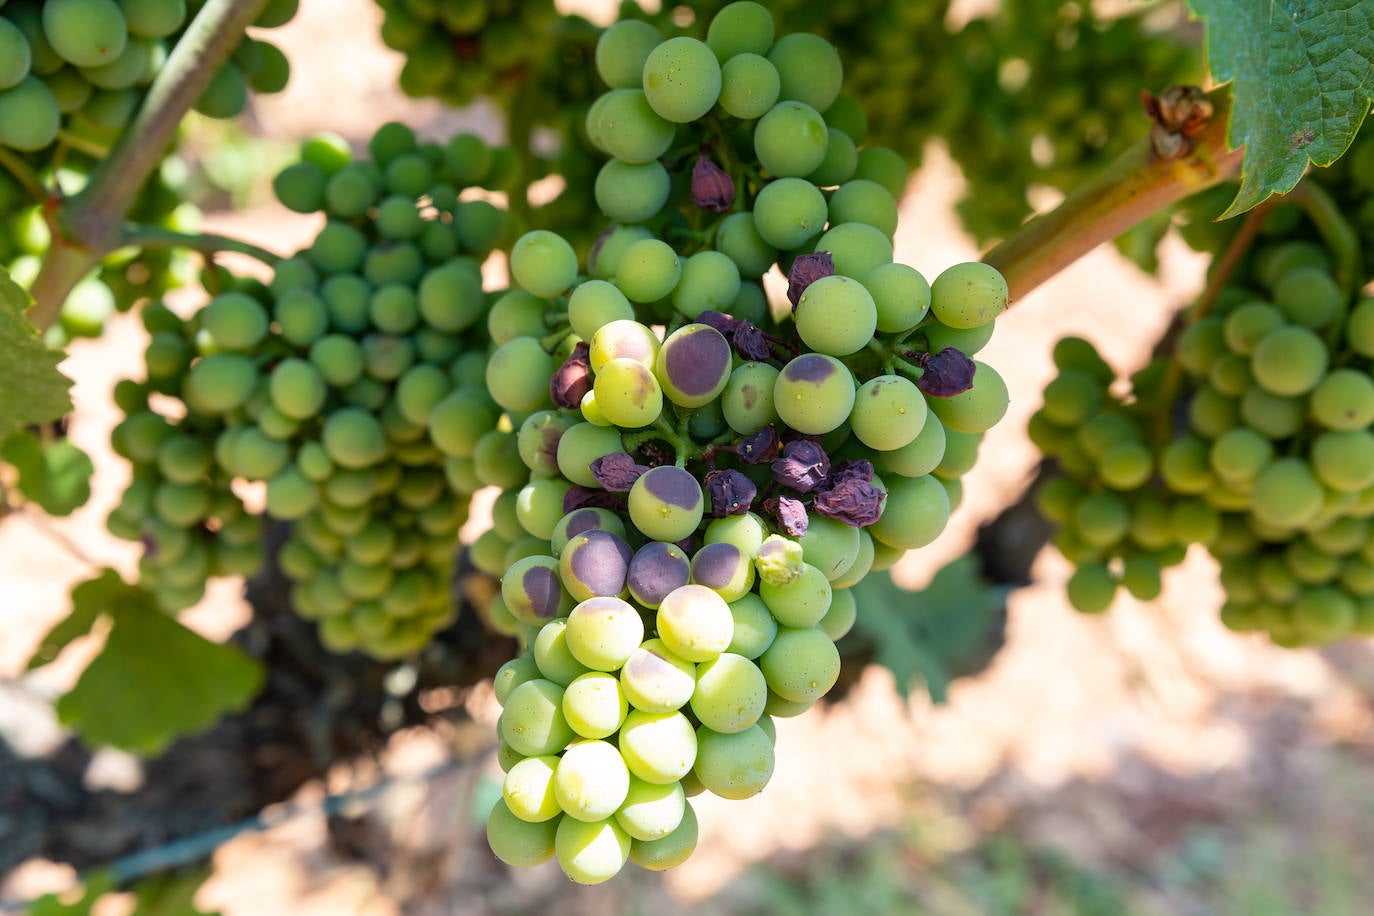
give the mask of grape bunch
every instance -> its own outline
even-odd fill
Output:
[[[395,658],[420,649],[454,614],[449,584],[470,494],[488,481],[505,482],[511,456],[491,456],[492,477],[486,463],[453,444],[458,435],[443,418],[487,406],[495,426],[495,407],[482,390],[489,300],[482,287],[481,262],[502,236],[506,214],[484,200],[461,197],[487,179],[495,155],[479,138],[460,134],[444,146],[419,143],[411,130],[393,122],[380,128],[369,142],[371,161],[355,161],[341,139],[322,135],[306,141],[301,159],[278,174],[274,185],[284,204],[301,212],[323,209],[327,221],[309,248],[277,264],[271,286],[219,277],[228,287],[186,322],[161,309],[145,357],[148,380],[125,391],[171,396],[186,410],[180,423],[140,403],[116,431],[116,442],[135,465],[135,483],[111,518],[112,530],[148,544],[144,565],[155,584],[168,579],[161,565],[177,552],[164,547],[163,522],[182,529],[198,526],[220,541],[227,526],[206,501],[238,480],[265,483],[264,514],[292,525],[278,558],[298,613],[319,621],[321,638],[334,651],[360,649],[380,658]],[[175,607],[193,594],[178,576],[166,604]],[[198,495],[190,505],[163,511],[184,489]]]
[[[1301,238],[1267,245],[1248,254],[1240,270],[1180,334],[1172,352],[1137,375],[1125,399],[1106,393],[1110,377],[1086,341],[1062,341],[1055,355],[1061,374],[1046,388],[1044,405],[1032,421],[1031,436],[1056,461],[1063,476],[1046,482],[1037,496],[1044,515],[1060,526],[1055,543],[1078,568],[1069,583],[1069,599],[1083,612],[1106,610],[1119,582],[1143,600],[1158,594],[1158,568],[1181,560],[1183,547],[1201,543],[1217,558],[1226,599],[1220,618],[1232,629],[1265,631],[1279,645],[1319,643],[1374,631],[1374,550],[1370,549],[1370,520],[1374,512],[1374,299],[1359,297],[1337,279],[1333,257],[1324,245]],[[1279,222],[1302,219],[1294,207]]]
[[[931,282],[893,259],[892,237],[906,168],[892,150],[865,148],[850,109],[836,109],[844,70],[828,42],[805,32],[777,37],[770,12],[748,0],[723,6],[700,39],[664,35],[643,20],[624,20],[604,31],[596,51],[598,73],[610,89],[589,108],[586,134],[608,158],[593,184],[597,204],[612,221],[582,265],[570,241],[546,229],[530,230],[513,243],[509,261],[513,282],[547,320],[503,341],[494,330],[485,382],[529,482],[497,499],[492,530],[473,545],[473,563],[504,576],[487,615],[526,646],[496,677],[504,787],[487,825],[491,847],[508,864],[528,867],[554,858],[579,883],[605,882],[630,861],[651,869],[671,868],[689,857],[698,835],[689,797],[703,791],[738,800],[762,791],[774,770],[773,717],[801,715],[832,687],[841,667],[835,644],[859,613],[850,587],[942,533],[983,434],[1007,409],[1008,391],[994,368],[970,358],[988,341],[1008,295],[1003,277],[985,264],[956,264]],[[775,265],[787,269],[789,302],[769,303],[759,279]]]
[[[182,0],[10,0],[0,12],[0,124],[0,145],[26,153],[39,152],[58,142],[97,155],[108,148],[135,113],[145,91],[201,2]],[[275,44],[246,37],[233,56],[215,75],[195,109],[211,117],[232,118],[245,108],[249,90],[270,94],[284,89],[289,75],[288,61]],[[255,24],[265,28],[280,26],[294,16],[298,0],[270,0]]]

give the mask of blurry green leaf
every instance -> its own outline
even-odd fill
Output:
[[[1212,76],[1221,83],[1234,81],[1228,139],[1230,147],[1246,146],[1241,189],[1224,216],[1244,213],[1274,193],[1286,193],[1297,184],[1310,162],[1328,166],[1348,148],[1374,100],[1374,0],[1188,0],[1194,14],[1206,20],[1207,50]]]
[[[985,654],[1005,600],[1006,588],[989,586],[980,576],[978,558],[968,554],[942,568],[923,590],[912,592],[899,587],[886,572],[870,574],[853,588],[859,609],[855,630],[874,646],[874,661],[892,671],[899,691],[906,696],[914,679],[921,678],[935,702],[945,702],[949,683]]]
[[[161,612],[148,591],[121,583],[109,596],[113,624],[104,648],[85,670],[73,689],[57,702],[58,717],[90,745],[109,745],[148,756],[158,754],[174,739],[206,728],[226,713],[245,708],[259,689],[264,674],[261,665],[234,647],[210,642]]]
[[[29,907],[28,916],[90,916],[94,906],[101,897],[115,889],[113,878],[109,870],[102,870],[89,875],[84,887],[62,894],[49,894],[35,900]]]
[[[207,869],[185,874],[156,876],[141,881],[133,890],[137,899],[133,916],[219,916],[220,911],[203,911],[195,906],[193,898],[212,873]]]
[[[30,670],[52,661],[68,645],[74,640],[89,633],[97,620],[115,606],[119,597],[127,586],[113,570],[105,569],[95,578],[75,586],[71,591],[72,609],[68,616],[53,627],[45,636],[27,665]]]
[[[29,295],[0,270],[0,442],[16,429],[26,425],[52,422],[69,412],[72,406],[68,391],[71,382],[56,369],[64,354],[46,347],[36,329],[23,314],[30,302]]]
[[[31,432],[21,429],[5,440],[0,456],[18,471],[17,488],[25,497],[52,516],[68,516],[89,500],[91,479],[94,469],[90,457],[65,438],[45,445]]]

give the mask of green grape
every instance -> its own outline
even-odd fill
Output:
[[[679,541],[691,535],[700,524],[704,511],[704,501],[700,485],[690,473],[680,468],[669,466],[659,466],[651,469],[636,480],[629,493],[628,508],[631,521],[640,532],[651,539],[662,541]],[[569,437],[575,430],[565,435],[560,444],[560,457]]]
[[[206,356],[193,365],[183,382],[182,395],[189,409],[200,413],[223,414],[244,404],[251,394],[257,378],[256,368],[251,360],[242,355],[218,353]]]
[[[1213,442],[1210,453],[1211,468],[1218,478],[1228,483],[1241,484],[1253,481],[1274,456],[1274,450],[1270,441],[1259,433],[1247,427],[1236,427],[1224,433]]]
[[[1365,297],[1360,299],[1350,313],[1345,331],[1346,340],[1354,351],[1364,357],[1374,356],[1374,297]]]
[[[650,368],[654,366],[660,344],[652,330],[636,321],[629,319],[617,319],[601,326],[590,339],[589,358],[593,372],[598,372],[610,361],[617,358],[626,358],[635,360]]]
[[[1216,510],[1208,504],[1198,501],[1182,501],[1170,508],[1170,528],[1176,541],[1181,544],[1200,543],[1209,544],[1219,536],[1221,527],[1221,520]]]
[[[693,557],[690,566],[690,581],[712,590],[728,603],[739,599],[749,592],[753,585],[755,577],[752,559],[744,554],[736,545],[727,543],[705,544]]]
[[[649,639],[636,649],[622,667],[619,677],[622,690],[629,704],[637,710],[652,713],[666,713],[675,711],[688,703],[695,689],[695,665],[673,653],[660,639]]]
[[[343,468],[357,469],[375,466],[387,456],[388,448],[385,433],[379,421],[370,413],[360,408],[348,407],[330,414],[325,421],[321,434],[321,440],[327,454],[334,463]]]
[[[1216,438],[1235,427],[1239,421],[1239,406],[1236,399],[1225,396],[1215,389],[1205,385],[1198,389],[1188,407],[1188,419],[1194,431],[1208,438]]]
[[[549,399],[549,383],[555,368],[552,358],[535,338],[521,337],[502,344],[491,355],[486,372],[486,383],[493,400],[508,411],[524,411],[536,409]]]
[[[768,364],[760,362],[744,362],[733,370],[721,395],[721,405],[724,418],[732,430],[743,435],[748,435],[777,420],[778,416],[774,403],[774,389],[780,371]]]
[[[470,388],[458,387],[430,406],[428,414],[429,434],[432,441],[445,454],[460,457],[471,457],[480,438],[495,427],[499,414],[479,392]]]
[[[651,238],[634,241],[625,248],[615,273],[615,283],[631,301],[648,303],[657,301],[670,294],[680,278],[682,268],[680,259],[671,246],[658,239]]]
[[[804,343],[813,350],[832,356],[843,356],[857,352],[871,340],[876,329],[877,311],[873,299],[863,285],[848,277],[837,274],[819,279],[808,285],[798,301],[795,314],[797,330]]]
[[[622,667],[639,646],[644,636],[643,625],[638,613],[630,604],[615,597],[591,597],[574,607],[568,618],[566,636],[569,649],[577,660],[593,670],[613,671]]]
[[[1255,301],[1247,303],[1236,308],[1225,317],[1223,328],[1225,343],[1235,353],[1247,356],[1251,355],[1259,341],[1269,333],[1282,327],[1288,322],[1283,313],[1277,308],[1267,303]]]
[[[47,147],[57,136],[60,123],[60,111],[57,98],[44,82],[32,76],[26,76],[13,86],[0,92],[0,144],[24,151],[35,151]]]
[[[1044,402],[1042,409],[1046,417],[1061,426],[1076,427],[1082,425],[1097,412],[1105,392],[1104,386],[1099,379],[1082,370],[1066,368],[1054,379],[1046,385],[1043,396]]]
[[[567,640],[567,618],[559,618],[543,625],[536,636],[532,648],[532,654],[544,678],[564,688],[580,675],[588,673],[591,669],[573,656]]]
[[[1312,417],[1323,426],[1331,430],[1352,431],[1362,429],[1374,422],[1374,381],[1368,373],[1350,369],[1336,369],[1323,378],[1311,394],[1309,403]]]
[[[705,324],[688,324],[676,330],[666,338],[655,356],[653,370],[665,396],[676,405],[687,408],[699,408],[717,399],[725,389],[731,375],[732,357],[730,345],[719,331]]]
[[[589,466],[596,460],[610,454],[624,452],[619,432],[610,428],[600,428],[588,423],[579,423],[565,431],[559,439],[557,449],[557,463],[562,475],[574,484],[595,488],[600,486]]]
[[[649,426],[659,417],[663,409],[663,391],[653,372],[637,360],[626,358],[617,358],[605,363],[595,374],[594,389],[597,406],[609,424],[622,428],[631,429]]]
[[[550,537],[550,544],[552,551],[560,555],[572,538],[594,530],[608,532],[622,538],[627,531],[619,516],[607,509],[593,508],[583,508],[567,514],[560,519],[555,526]],[[497,513],[506,494],[498,498],[493,511]],[[493,514],[498,530],[500,530],[499,515]],[[512,500],[511,505],[513,511],[517,502]]]
[[[568,877],[579,884],[590,885],[602,883],[615,876],[629,859],[631,844],[630,838],[614,820],[608,819],[593,823],[579,821],[569,816],[559,820],[555,840],[555,848],[560,867]]]
[[[525,758],[514,764],[506,773],[502,793],[505,805],[514,816],[529,823],[539,823],[548,821],[563,813],[555,793],[555,773],[560,764],[558,756],[546,755]]]
[[[562,702],[563,713],[571,728],[581,737],[591,739],[605,738],[615,733],[625,721],[629,708],[625,694],[615,676],[604,672],[592,671],[574,678],[565,689]]]
[[[679,587],[664,598],[657,611],[656,622],[659,638],[667,649],[680,658],[692,662],[704,662],[715,658],[729,646],[733,633],[733,618],[728,604],[716,592],[700,585],[690,584]]]
[[[325,381],[316,367],[306,360],[289,358],[277,364],[269,377],[269,390],[273,406],[285,416],[294,420],[305,420],[318,416],[324,406],[328,392]],[[362,426],[360,421],[355,425]]]
[[[835,643],[852,629],[857,619],[857,602],[849,588],[836,588],[833,593],[831,607],[817,625]]]
[[[1130,520],[1130,511],[1126,503],[1118,496],[1108,493],[1094,493],[1080,501],[1074,511],[1073,520],[1075,531],[1087,544],[1102,548],[1109,547],[1123,539],[1129,530]]]
[[[1284,457],[1269,463],[1256,478],[1251,492],[1252,510],[1256,517],[1264,523],[1284,529],[1299,528],[1315,519],[1320,512],[1324,501],[1322,487],[1307,464],[1298,458]]]
[[[926,421],[927,409],[925,398],[913,383],[904,377],[893,375],[880,375],[859,386],[850,420],[854,435],[867,446],[878,451],[891,451],[904,448],[917,438]]]
[[[663,208],[669,199],[670,181],[667,171],[656,161],[634,164],[613,158],[601,168],[597,175],[594,186],[595,201],[605,215],[616,222],[635,223],[646,221]]]
[[[634,310],[628,299],[612,284],[602,280],[589,280],[578,285],[569,297],[567,309],[570,323],[575,334],[590,342],[598,330],[613,321],[622,320],[634,321]]]
[[[778,585],[766,580],[760,582],[759,594],[780,626],[794,628],[809,628],[819,623],[829,609],[832,597],[832,587],[824,572],[809,563],[804,563],[799,575],[789,583]]]
[[[493,342],[499,345],[519,337],[540,337],[546,329],[544,314],[551,304],[546,300],[520,290],[514,290],[504,294],[493,303],[487,317],[487,329]]]
[[[727,312],[740,293],[741,283],[739,269],[729,257],[717,251],[707,250],[694,254],[682,262],[681,276],[672,294],[673,304],[676,310],[691,319],[695,319],[704,311],[708,309]]]
[[[929,544],[943,531],[951,511],[947,492],[933,476],[899,477],[890,482],[881,517],[867,530],[876,539],[893,548],[912,549]]]
[[[786,177],[769,182],[758,194],[754,203],[754,227],[762,241],[776,248],[787,249],[799,248],[823,229],[828,215],[827,203],[821,192],[810,182],[800,178]],[[741,263],[741,273],[750,276],[755,275]]]
[[[948,398],[934,398],[928,402],[930,409],[947,429],[967,433],[980,433],[992,428],[1006,413],[1009,403],[1009,393],[1001,376],[990,366],[980,361],[974,360],[975,369],[972,388]]]
[[[1344,310],[1346,297],[1327,269],[1308,266],[1297,266],[1281,274],[1273,285],[1273,303],[1294,323],[1314,329],[1320,329],[1332,323]]]
[[[265,505],[267,514],[275,519],[291,521],[302,518],[316,506],[319,500],[319,487],[307,478],[296,467],[288,465],[267,482],[266,499]]]
[[[697,755],[696,734],[689,720],[680,712],[653,713],[636,708],[630,711],[619,733],[618,744],[622,756],[631,774],[646,782],[661,785],[676,782],[691,771]]]
[[[185,0],[120,0],[119,6],[129,32],[133,35],[148,38],[160,38],[168,36],[175,32],[185,21],[187,13]]]
[[[682,820],[678,827],[666,836],[652,841],[632,840],[629,859],[641,867],[653,871],[661,871],[680,865],[688,859],[695,848],[698,836],[698,822],[690,804],[685,804]]]
[[[558,561],[549,556],[532,556],[516,561],[507,569],[501,583],[501,595],[512,614],[519,622],[532,626],[540,626],[571,611],[574,603],[560,582]]]
[[[847,367],[833,356],[811,353],[796,357],[784,367],[774,387],[774,406],[781,420],[792,428],[806,435],[820,435],[836,429],[848,419],[855,402],[854,380]]]
[[[576,254],[568,243],[559,236],[546,230],[534,230],[520,237],[513,245],[510,254],[510,267],[513,278],[520,286],[535,295],[548,298],[562,293],[575,283],[578,270]]]
[[[857,149],[848,135],[840,130],[827,130],[825,155],[820,164],[805,177],[819,187],[836,187],[851,178],[857,165]]]
[[[1320,585],[1333,581],[1340,572],[1341,562],[1339,558],[1322,552],[1304,541],[1292,541],[1284,551],[1285,563],[1296,579],[1306,585]]]
[[[601,740],[588,740],[573,745],[559,758],[554,779],[554,787],[557,803],[569,817],[589,823],[601,821],[611,817],[626,799],[630,783],[629,771],[616,747]]]
[[[1324,432],[1317,436],[1311,447],[1311,469],[1322,484],[1341,492],[1353,492],[1363,490],[1374,484],[1374,433],[1362,430]]]
[[[481,316],[483,309],[480,277],[456,262],[437,267],[425,273],[417,288],[417,303],[420,315],[431,327],[444,332],[457,332],[472,326]]]
[[[722,81],[719,101],[722,108],[729,115],[745,120],[753,120],[761,117],[771,109],[778,100],[781,84],[776,68],[761,55],[749,52],[741,52],[724,61],[721,70]]]
[[[118,4],[111,0],[49,0],[43,4],[42,17],[44,34],[54,50],[65,60],[79,67],[98,67],[115,59],[123,52],[128,38],[128,28]]]
[[[615,815],[617,823],[634,841],[654,841],[669,836],[682,824],[687,807],[682,784],[678,782],[665,785],[656,785],[631,776],[630,785],[624,803]]]
[[[805,177],[819,167],[826,155],[828,129],[819,112],[809,105],[796,101],[784,101],[776,104],[761,117],[755,127],[753,136],[755,156],[762,167],[777,177]]]
[[[798,540],[803,549],[804,563],[820,572],[830,583],[847,574],[858,558],[861,540],[860,529],[833,519],[819,516],[810,519],[807,530]],[[819,585],[803,566],[799,579],[785,588],[789,589],[803,579],[812,579],[813,586]],[[780,622],[793,627],[799,625],[788,622],[779,617]],[[773,603],[768,594],[763,593],[764,600]]]
[[[773,743],[762,729],[755,725],[739,733],[721,734],[704,725],[698,731],[698,754],[694,772],[708,790],[722,798],[739,799],[747,798],[762,791],[772,776],[774,765]]]
[[[839,95],[843,79],[843,69],[838,53],[830,43],[820,36],[799,32],[786,35],[778,39],[767,53],[767,58],[778,70],[781,83],[781,98],[801,101],[820,111],[827,110]]]
[[[715,105],[721,90],[721,69],[715,55],[705,43],[686,37],[678,37],[663,42],[649,53],[643,68],[643,90],[650,105],[659,116],[674,123],[685,123],[698,120]]]
[[[1255,345],[1252,361],[1252,370],[1259,385],[1271,394],[1282,396],[1295,396],[1305,394],[1314,389],[1327,372],[1329,357],[1327,348],[1321,337],[1308,328],[1287,326],[1270,332]]]
[[[640,86],[644,64],[649,54],[662,40],[662,36],[656,28],[643,20],[627,19],[615,23],[603,32],[597,42],[595,52],[595,64],[597,72],[605,84],[613,89],[632,89]]]
[[[690,563],[684,551],[674,544],[661,542],[650,542],[635,552],[629,564],[627,576],[627,585],[630,593],[638,603],[649,609],[657,609],[665,597],[677,588],[690,583]]]
[[[850,277],[863,277],[878,267],[891,262],[893,258],[893,245],[891,239],[880,230],[864,223],[852,222],[834,226],[825,232],[815,243],[814,250],[828,252],[832,257],[836,273]]]
[[[948,326],[961,329],[979,327],[992,321],[1006,308],[1008,295],[1006,282],[995,268],[976,262],[953,265],[938,275],[931,285],[931,311],[939,321]]]
[[[1118,582],[1108,568],[1101,564],[1091,563],[1077,567],[1066,584],[1067,597],[1071,605],[1081,613],[1094,614],[1107,610],[1114,598]]]
[[[1347,635],[1356,623],[1358,612],[1355,602],[1341,591],[1333,588],[1316,588],[1305,591],[1294,604],[1292,609],[1294,625],[1304,639],[1319,642],[1331,641]]]
[[[739,269],[741,276],[749,278],[759,278],[771,268],[777,256],[777,249],[764,239],[752,212],[736,212],[725,216],[717,226],[715,240],[717,250],[729,257]],[[785,220],[785,214],[780,214],[780,218]]]
[[[841,184],[831,195],[829,203],[829,220],[832,226],[852,222],[865,224],[878,229],[890,238],[895,234],[898,220],[897,204],[892,195],[883,187],[876,182],[864,179],[854,179]],[[928,284],[921,278],[920,283],[924,288],[925,304],[928,308],[930,295]],[[907,308],[919,306],[920,298],[916,304],[904,303]],[[869,286],[869,278],[865,276],[865,284]],[[913,269],[908,267],[904,270],[916,273]]]
[[[727,647],[726,652],[753,660],[762,655],[772,643],[778,631],[778,623],[763,600],[755,594],[747,594],[730,604],[733,625],[731,641]]]
[[[749,0],[725,4],[712,18],[706,34],[706,42],[720,61],[725,62],[741,54],[765,54],[773,44],[775,31],[772,15],[763,5]]]
[[[311,289],[292,289],[281,294],[274,303],[273,316],[281,330],[282,338],[297,347],[310,348],[328,332],[329,318],[327,307],[321,297]]]
[[[947,432],[937,417],[928,413],[917,436],[907,445],[899,449],[883,452],[878,458],[883,467],[905,477],[922,477],[935,471],[942,464],[947,444]]]
[[[817,627],[798,629],[782,626],[770,646],[760,657],[758,662],[770,690],[785,700],[801,703],[813,702],[828,692],[838,678],[840,663],[839,655],[832,641]]]
[[[570,487],[568,482],[556,479],[536,479],[521,489],[517,497],[517,512],[520,523],[533,537],[545,539],[550,537],[563,513],[563,500]]]
[[[554,819],[537,823],[530,823],[515,816],[503,800],[498,800],[487,820],[487,836],[490,847],[499,860],[514,867],[534,867],[554,857],[556,832],[563,819]]]
[[[633,164],[652,163],[667,151],[672,142],[674,131],[672,123],[655,110],[645,91],[636,88],[614,89],[600,100],[594,136],[604,150],[617,159]]]
[[[1104,484],[1114,489],[1125,490],[1136,490],[1145,484],[1153,474],[1153,455],[1147,447],[1138,442],[1125,442],[1110,447],[1102,456],[1099,466],[1099,472]]]

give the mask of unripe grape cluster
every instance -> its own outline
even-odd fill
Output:
[[[146,90],[203,0],[10,0],[0,13],[0,145],[31,154],[59,142],[87,151],[107,149],[136,112]],[[245,109],[249,91],[272,93],[283,90],[289,75],[288,61],[275,44],[245,37],[230,60],[220,68],[195,107],[210,117],[231,118]],[[295,15],[298,0],[270,0],[255,24],[268,28],[282,25]]]
[[[354,160],[341,139],[320,135],[305,142],[300,163],[286,167],[275,182],[284,204],[303,212],[319,206],[329,218],[310,247],[277,265],[270,287],[247,280],[214,297],[188,322],[161,308],[145,358],[148,379],[125,393],[157,393],[179,399],[186,416],[177,423],[139,402],[114,439],[135,463],[135,485],[110,520],[117,534],[146,539],[148,578],[166,580],[163,522],[223,540],[224,518],[211,513],[207,498],[239,480],[265,483],[265,516],[292,525],[277,560],[292,585],[291,604],[300,614],[319,621],[322,641],[336,651],[359,649],[385,659],[416,651],[453,618],[450,580],[470,494],[485,483],[499,481],[512,456],[492,456],[495,477],[486,476],[486,464],[455,447],[443,416],[492,404],[483,390],[488,299],[482,288],[481,263],[504,232],[505,212],[480,199],[460,199],[464,190],[487,181],[494,153],[476,137],[461,134],[445,146],[419,143],[408,127],[388,123],[371,138],[371,161]],[[161,503],[180,494],[198,501],[169,518]],[[190,584],[163,604],[179,606],[194,598]],[[152,490],[153,512],[146,512],[143,491]]]
[[[1374,503],[1374,303],[1338,281],[1332,256],[1321,244],[1299,240],[1265,246],[1248,255],[1241,270],[1187,326],[1168,355],[1135,375],[1130,393],[1119,397],[1106,391],[1113,375],[1085,340],[1066,339],[1055,349],[1060,375],[1046,387],[1044,405],[1031,421],[1031,438],[1054,459],[1063,475],[1045,482],[1037,496],[1042,512],[1060,527],[1054,542],[1078,568],[1068,583],[1069,600],[1083,612],[1105,611],[1120,583],[1143,601],[1159,595],[1159,568],[1181,561],[1185,547],[1201,543],[1217,559],[1226,600],[1220,618],[1230,629],[1266,631],[1280,645],[1319,643],[1374,631],[1374,553],[1369,532]]]
[[[667,38],[643,20],[624,20],[603,33],[595,60],[608,90],[588,110],[587,135],[608,157],[595,182],[596,203],[612,221],[582,266],[569,240],[544,229],[517,238],[509,253],[513,283],[555,319],[509,337],[494,332],[486,387],[514,431],[513,446],[530,481],[497,500],[493,529],[473,545],[474,564],[505,574],[487,616],[524,640],[525,651],[496,677],[504,791],[487,824],[492,849],[507,864],[531,866],[555,857],[566,874],[582,884],[608,880],[629,861],[654,870],[680,864],[696,845],[697,825],[688,798],[702,791],[737,800],[762,791],[774,770],[773,718],[799,715],[825,695],[840,674],[837,641],[860,613],[849,587],[941,534],[983,435],[1007,410],[1008,390],[994,369],[969,357],[985,345],[1008,294],[1002,276],[985,264],[956,264],[931,282],[892,258],[897,204],[907,174],[895,152],[866,147],[852,117],[829,122],[844,77],[838,54],[825,40],[803,32],[777,37],[772,16],[756,2],[725,5],[706,30],[706,39]],[[759,281],[775,264],[788,269],[788,301],[770,304]]]

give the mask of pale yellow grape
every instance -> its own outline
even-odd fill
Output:
[[[632,841],[630,859],[636,864],[648,870],[661,871],[683,864],[695,849],[698,838],[698,822],[691,804],[686,802],[681,823],[673,832],[662,838],[651,841]]]
[[[562,813],[554,791],[554,777],[560,758],[552,754],[522,759],[508,770],[503,785],[503,797],[510,812],[522,820],[534,823],[546,821]]]
[[[563,818],[536,823],[521,820],[510,811],[504,800],[498,800],[488,818],[487,825],[487,836],[490,847],[499,860],[513,867],[533,867],[549,860],[555,853],[557,829]]]
[[[629,772],[617,748],[605,741],[589,740],[575,744],[564,752],[558,763],[554,777],[554,790],[558,804],[569,816],[585,822],[596,822],[611,817],[624,801],[629,789]]]
[[[641,779],[656,784],[666,784],[680,780],[691,769],[696,758],[697,746],[696,734],[689,720],[680,712],[652,713],[632,709],[621,729],[618,740],[620,753],[630,772]]]
[[[678,710],[688,702],[695,688],[695,665],[673,653],[659,638],[646,641],[633,653],[620,672],[620,684],[627,700],[634,708],[647,712],[664,713]]]
[[[615,816],[617,822],[633,840],[651,841],[670,835],[681,823],[687,806],[682,783],[655,784],[631,777],[630,789],[623,804]]]
[[[581,737],[591,739],[606,738],[619,729],[628,712],[628,702],[618,680],[614,675],[598,671],[593,671],[575,678],[565,690],[562,702],[564,716],[570,727]]]
[[[664,599],[657,612],[656,623],[659,637],[670,651],[687,661],[698,662],[709,661],[727,649],[733,636],[733,617],[727,603],[714,590],[698,585],[690,584],[676,589]]]
[[[691,709],[701,723],[714,731],[722,733],[736,733],[753,726],[762,714],[767,699],[768,687],[762,671],[751,661],[739,655],[724,653],[717,658],[699,665],[697,673],[697,685],[690,702]]]
[[[631,839],[612,818],[590,824],[566,816],[559,820],[555,838],[555,849],[560,867],[569,878],[578,883],[588,885],[601,883],[615,876],[629,859]]]
[[[742,799],[755,795],[763,789],[771,778],[774,768],[773,744],[765,731],[756,725],[735,734],[724,734],[716,732],[703,725],[697,732],[699,750],[694,772],[709,791],[723,798]]]
[[[800,703],[810,703],[822,696],[833,686],[839,675],[840,663],[839,653],[834,644],[821,629],[814,627],[799,629],[781,627],[771,646],[760,658],[759,663],[770,689],[784,699]]]
[[[596,374],[594,382],[595,408],[609,424],[626,429],[633,429],[651,425],[663,411],[663,392],[652,371],[637,360],[626,358],[615,358],[604,364]]]

